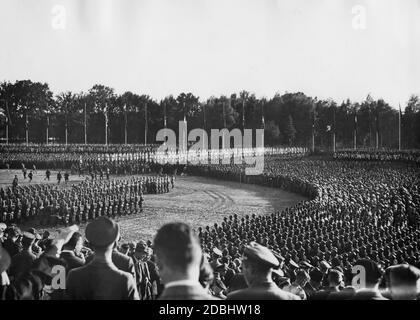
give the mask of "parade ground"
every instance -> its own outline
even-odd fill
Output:
[[[122,242],[154,239],[157,229],[167,222],[181,221],[191,224],[194,228],[211,226],[215,223],[221,224],[224,217],[236,214],[240,217],[253,214],[260,215],[269,214],[281,210],[305,199],[300,195],[273,188],[245,184],[229,181],[225,181],[203,177],[189,176],[177,176],[175,182],[175,188],[164,194],[144,194],[143,213],[135,215],[120,217],[116,219],[121,226]],[[20,170],[0,170],[0,187],[11,186],[14,175],[18,175],[20,185],[29,184],[28,179],[24,180]],[[44,171],[37,171],[31,184],[47,183],[57,183],[56,178],[57,172],[53,171],[50,182],[44,181]],[[70,184],[77,183],[87,177],[70,176]],[[110,178],[126,179],[130,176],[120,177],[114,177]],[[57,228],[47,229],[54,234]],[[46,230],[37,225],[38,230]],[[85,224],[79,227],[84,231]],[[60,187],[66,187],[62,181]]]

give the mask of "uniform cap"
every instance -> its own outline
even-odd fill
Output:
[[[244,248],[244,255],[245,261],[247,257],[248,258],[253,260],[257,262],[272,268],[276,268],[280,264],[278,260],[274,255],[268,248],[261,245],[255,242],[252,242]]]
[[[221,250],[216,247],[214,248],[213,248],[212,252],[218,256],[220,256],[220,258],[223,254]]]

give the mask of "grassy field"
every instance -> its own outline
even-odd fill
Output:
[[[302,196],[277,189],[252,185],[242,184],[236,182],[224,181],[202,177],[182,176],[176,178],[175,187],[168,194],[150,195],[145,195],[144,210],[142,214],[118,218],[122,233],[122,242],[152,239],[157,229],[164,224],[173,221],[181,221],[189,223],[195,228],[222,222],[223,217],[235,214],[242,216],[253,214],[261,215],[268,214],[292,205],[306,198]],[[0,171],[0,185],[5,184],[10,185],[15,172]],[[39,172],[33,183],[43,183],[43,173]],[[84,177],[70,177],[73,182],[84,178]],[[52,181],[56,184],[55,172]],[[82,231],[86,226],[80,225]],[[48,229],[54,233],[55,229]],[[19,179],[22,180],[20,171]],[[25,228],[30,227],[25,224]]]

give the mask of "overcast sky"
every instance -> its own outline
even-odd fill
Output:
[[[160,99],[169,94],[177,95],[181,92],[192,92],[204,100],[211,95],[228,94],[244,89],[261,96],[270,97],[277,93],[300,91],[319,98],[332,98],[340,102],[347,98],[361,102],[369,92],[375,98],[383,98],[395,107],[406,102],[411,94],[420,94],[420,0],[166,0],[0,0],[0,81],[7,80],[30,79],[34,81],[48,82],[54,93],[69,90],[78,92],[87,90],[97,83],[111,86],[120,94],[128,90]],[[357,5],[362,5],[366,13],[365,29],[354,28],[363,25],[363,18]],[[61,17],[65,8],[65,26]]]

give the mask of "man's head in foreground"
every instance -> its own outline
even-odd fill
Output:
[[[413,266],[406,264],[400,264],[388,268],[387,272],[389,276],[389,289],[393,300],[414,300],[418,298],[420,294],[420,270]]]
[[[85,233],[86,237],[96,254],[103,254],[108,252],[112,252],[112,250],[116,244],[120,236],[119,225],[113,220],[103,216],[101,216],[87,225]]]
[[[183,223],[169,223],[159,229],[154,240],[154,248],[156,255],[157,263],[162,281],[166,284],[173,281],[186,280],[190,280],[198,282],[200,273],[200,266],[202,257],[202,253],[198,238],[187,224]]]

